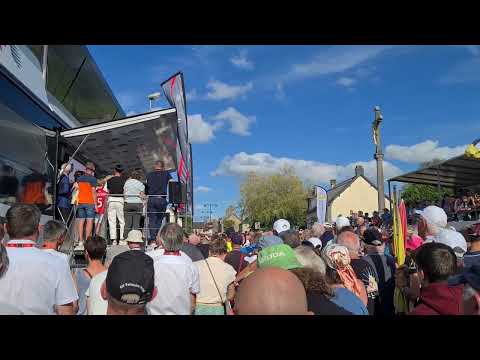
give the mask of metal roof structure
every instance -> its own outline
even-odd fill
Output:
[[[466,188],[480,184],[480,159],[471,158],[464,155],[461,155],[445,161],[411,172],[389,179],[388,182],[398,182],[439,186],[449,188]]]
[[[48,45],[47,77],[47,89],[81,124],[89,124],[101,121],[108,121],[125,117],[123,110],[86,46],[80,45]],[[43,47],[42,45],[27,45],[41,63]]]

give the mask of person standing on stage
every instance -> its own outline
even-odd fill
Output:
[[[124,169],[120,164],[114,167],[114,175],[107,182],[107,189],[109,193],[107,215],[110,234],[110,239],[112,243],[116,242],[121,245],[126,245],[124,238],[124,229],[125,225],[124,212],[124,186],[126,179],[122,176]],[[119,242],[117,240],[117,218],[120,227]]]
[[[154,171],[149,173],[147,176],[147,182],[146,193],[148,197],[147,207],[149,235],[148,242],[150,243],[155,241],[159,229],[160,229],[165,213],[167,205],[167,201],[166,199],[168,183],[172,180],[170,173],[164,169],[164,161],[158,160],[155,164]]]
[[[97,180],[94,176],[95,170],[95,165],[87,161],[84,174],[78,177],[76,181],[78,193],[77,221],[79,240],[78,249],[83,249],[84,239],[88,238],[92,233],[96,210],[96,202],[97,204],[96,193]],[[85,233],[84,230],[84,224],[85,226]]]

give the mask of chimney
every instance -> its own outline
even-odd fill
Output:
[[[355,176],[357,177],[362,175],[363,177],[364,175],[364,170],[363,166],[359,165],[358,164],[355,168]]]
[[[336,179],[331,179],[330,182],[330,187],[333,189],[336,185],[337,184]]]

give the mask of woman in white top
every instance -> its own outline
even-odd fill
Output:
[[[209,257],[205,260],[198,261],[193,264],[198,265],[200,282],[200,293],[197,293],[195,315],[224,315],[224,308],[223,304],[227,301],[233,300],[235,293],[234,281],[236,276],[236,272],[231,265],[224,262],[225,257],[227,254],[227,247],[226,238],[221,235],[215,235],[210,243],[209,252]]]
[[[140,181],[142,178],[142,172],[139,170],[133,170],[130,175],[129,179],[124,183],[124,192],[125,198],[124,205],[125,233],[127,233],[131,230],[140,230],[140,224],[143,212],[143,199],[145,195],[145,185]]]

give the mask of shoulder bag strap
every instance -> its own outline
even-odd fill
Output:
[[[220,302],[223,303],[223,300],[220,292],[214,277],[207,260],[208,259],[204,259],[205,262],[212,278],[217,291],[220,298]]]
[[[239,273],[243,262],[244,261],[244,257],[245,257],[243,253],[241,253],[238,267],[237,272],[238,273]]]

